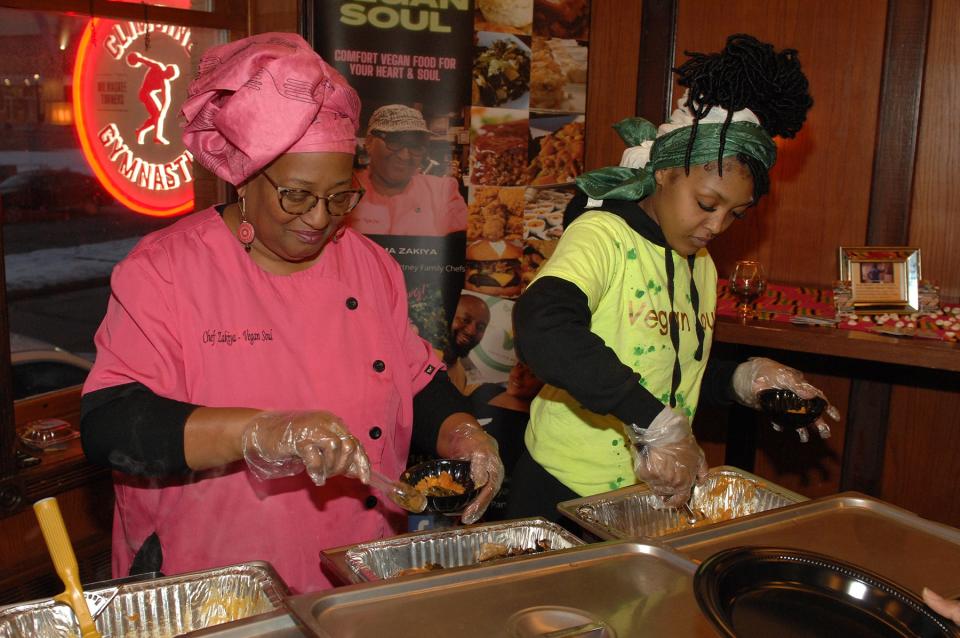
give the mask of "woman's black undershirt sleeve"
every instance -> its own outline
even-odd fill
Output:
[[[447,417],[458,412],[473,413],[468,399],[461,394],[449,379],[445,370],[438,371],[429,383],[413,398],[414,422],[411,445],[411,452],[428,455],[436,455],[436,445],[441,425]]]
[[[732,378],[738,363],[726,360],[722,360],[711,356],[708,361],[701,385],[700,398],[700,404],[716,406],[723,406],[730,405],[735,399],[732,386]]]
[[[188,417],[198,406],[162,397],[140,383],[130,383],[94,391],[83,396],[81,402],[81,440],[84,453],[91,463],[107,466],[126,474],[154,478],[184,475],[191,471],[186,462],[184,451],[184,428]]]
[[[612,414],[624,422],[645,425],[664,409],[664,405],[639,383],[640,375],[621,362],[614,351],[605,345],[601,338],[590,331],[591,315],[586,295],[574,284],[556,277],[544,277],[528,287],[516,304],[514,310],[514,332],[518,354],[542,381],[566,391],[586,408],[599,414]]]

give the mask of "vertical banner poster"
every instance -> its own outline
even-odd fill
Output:
[[[519,296],[554,250],[563,231],[564,210],[573,197],[574,179],[583,172],[590,1],[586,0],[478,0],[475,10],[474,50],[471,73],[470,149],[466,179],[469,205],[465,257],[465,291],[508,300]],[[473,355],[485,381],[504,384],[508,391],[518,390],[508,377],[516,360],[498,351],[499,358],[482,349],[489,344],[481,343]],[[496,359],[499,365],[480,365]]]
[[[358,91],[362,102],[357,178],[366,193],[347,223],[384,247],[402,265],[408,289],[410,317],[420,334],[441,351],[449,347],[449,328],[462,286],[467,207],[461,173],[470,139],[466,120],[470,107],[470,70],[472,51],[474,11],[472,0],[435,0],[408,3],[391,0],[327,0],[315,3],[314,48]]]

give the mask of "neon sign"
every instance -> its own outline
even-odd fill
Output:
[[[192,155],[183,146],[171,106],[178,96],[185,95],[186,71],[190,69],[192,44],[190,28],[131,21],[115,21],[95,18],[87,25],[80,42],[73,75],[74,119],[83,154],[100,183],[123,205],[136,212],[156,216],[175,215],[194,208]]]

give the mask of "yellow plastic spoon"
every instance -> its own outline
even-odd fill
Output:
[[[65,592],[54,597],[56,601],[65,603],[72,608],[79,622],[82,638],[101,638],[101,635],[96,628],[80,585],[78,564],[56,499],[52,497],[40,500],[33,506],[56,571],[65,586]]]

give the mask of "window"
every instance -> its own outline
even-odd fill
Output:
[[[246,27],[245,7],[238,12],[225,0],[168,0],[162,3],[95,2],[92,6],[108,14],[92,17],[75,13],[75,3],[65,3],[63,12],[0,8],[0,194],[9,332],[14,341],[37,340],[77,358],[74,362],[51,360],[23,361],[14,356],[13,386],[17,398],[81,382],[85,374],[82,363],[93,359],[93,336],[106,310],[111,269],[141,237],[194,210],[195,173],[182,145],[177,114],[202,52],[233,34],[240,38]],[[12,450],[1,449],[0,474],[8,467]],[[12,427],[13,423],[0,423],[0,433]],[[0,338],[8,338],[0,324]]]

